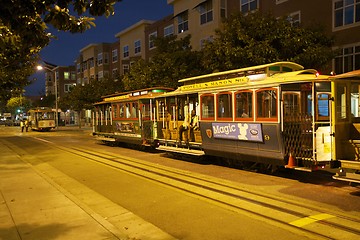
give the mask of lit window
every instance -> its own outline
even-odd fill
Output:
[[[186,11],[182,13],[177,16],[178,26],[178,33],[180,33],[184,32],[188,30],[188,11]]]

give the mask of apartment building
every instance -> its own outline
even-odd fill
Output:
[[[115,79],[118,78],[118,70],[120,66],[119,63],[119,58],[118,54],[119,50],[118,41],[113,43],[106,43],[90,44],[81,49],[78,57],[75,62],[76,66],[77,80],[77,84],[82,84],[82,85],[90,83],[92,81],[104,78],[105,77],[111,77]]]
[[[211,41],[214,37],[215,29],[221,28],[222,19],[227,17],[230,14],[240,9],[240,0],[198,0],[194,1],[178,0],[167,0],[167,3],[173,5],[174,12],[173,17],[174,19],[175,33],[178,37],[182,38],[189,34],[191,35],[191,45],[194,50],[199,50],[202,48],[205,41]]]
[[[150,25],[154,23],[154,21],[146,20],[141,20],[128,28],[116,34],[115,37],[119,39],[120,49],[120,75],[123,75],[129,72],[131,64],[140,59],[146,59],[145,54],[146,53],[145,49],[147,45],[144,43],[146,42],[145,37],[145,28]]]
[[[149,61],[153,55],[156,48],[154,42],[154,38],[161,37],[173,36],[174,34],[174,19],[172,14],[170,15],[165,17],[145,27],[145,33],[144,31],[145,37],[145,61]]]
[[[325,30],[330,36],[334,36],[335,42],[335,46],[334,48],[339,50],[339,55],[334,59],[332,68],[337,74],[350,71],[357,69],[360,69],[360,35],[356,33],[360,31],[360,0],[338,0],[318,1],[304,0],[300,1],[294,0],[275,0],[271,1],[261,0],[260,2],[261,6],[260,10],[272,12],[275,16],[289,16],[289,20],[295,24],[308,25],[318,25],[323,26]]]
[[[51,70],[46,70],[45,75],[45,90],[46,96],[51,95],[56,95],[55,92],[57,89],[57,94],[58,98],[60,98],[70,90],[72,86],[76,85],[76,77],[75,66],[56,66],[50,71]]]

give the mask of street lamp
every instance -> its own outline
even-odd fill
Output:
[[[55,70],[55,66],[54,68],[50,68],[46,66],[39,65],[35,68],[40,71],[44,69],[48,70],[49,71],[54,74],[55,92],[55,107],[56,111],[55,118],[55,128],[58,129],[58,97],[57,82],[57,78]]]

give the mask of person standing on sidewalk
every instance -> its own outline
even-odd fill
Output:
[[[24,120],[21,120],[20,122],[21,132],[23,132],[25,127],[25,123]]]
[[[28,119],[25,119],[24,123],[26,131],[27,132],[28,132],[29,124],[29,123]]]

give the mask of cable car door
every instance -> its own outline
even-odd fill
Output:
[[[332,85],[334,100],[332,106],[333,113],[332,116],[333,129],[332,130],[334,134],[332,135],[333,141],[333,149],[332,160],[343,159],[348,159],[352,151],[351,150],[349,141],[351,138],[352,127],[353,127],[351,116],[351,110],[350,108],[352,99],[350,91],[351,89],[350,82],[341,81],[337,80],[333,80]]]
[[[331,85],[329,82],[318,82],[314,84],[315,89],[314,94],[315,92],[315,138],[316,160],[319,164],[319,162],[328,162],[332,159],[333,145],[333,136],[332,132],[333,118],[332,119],[333,106],[332,102]]]

